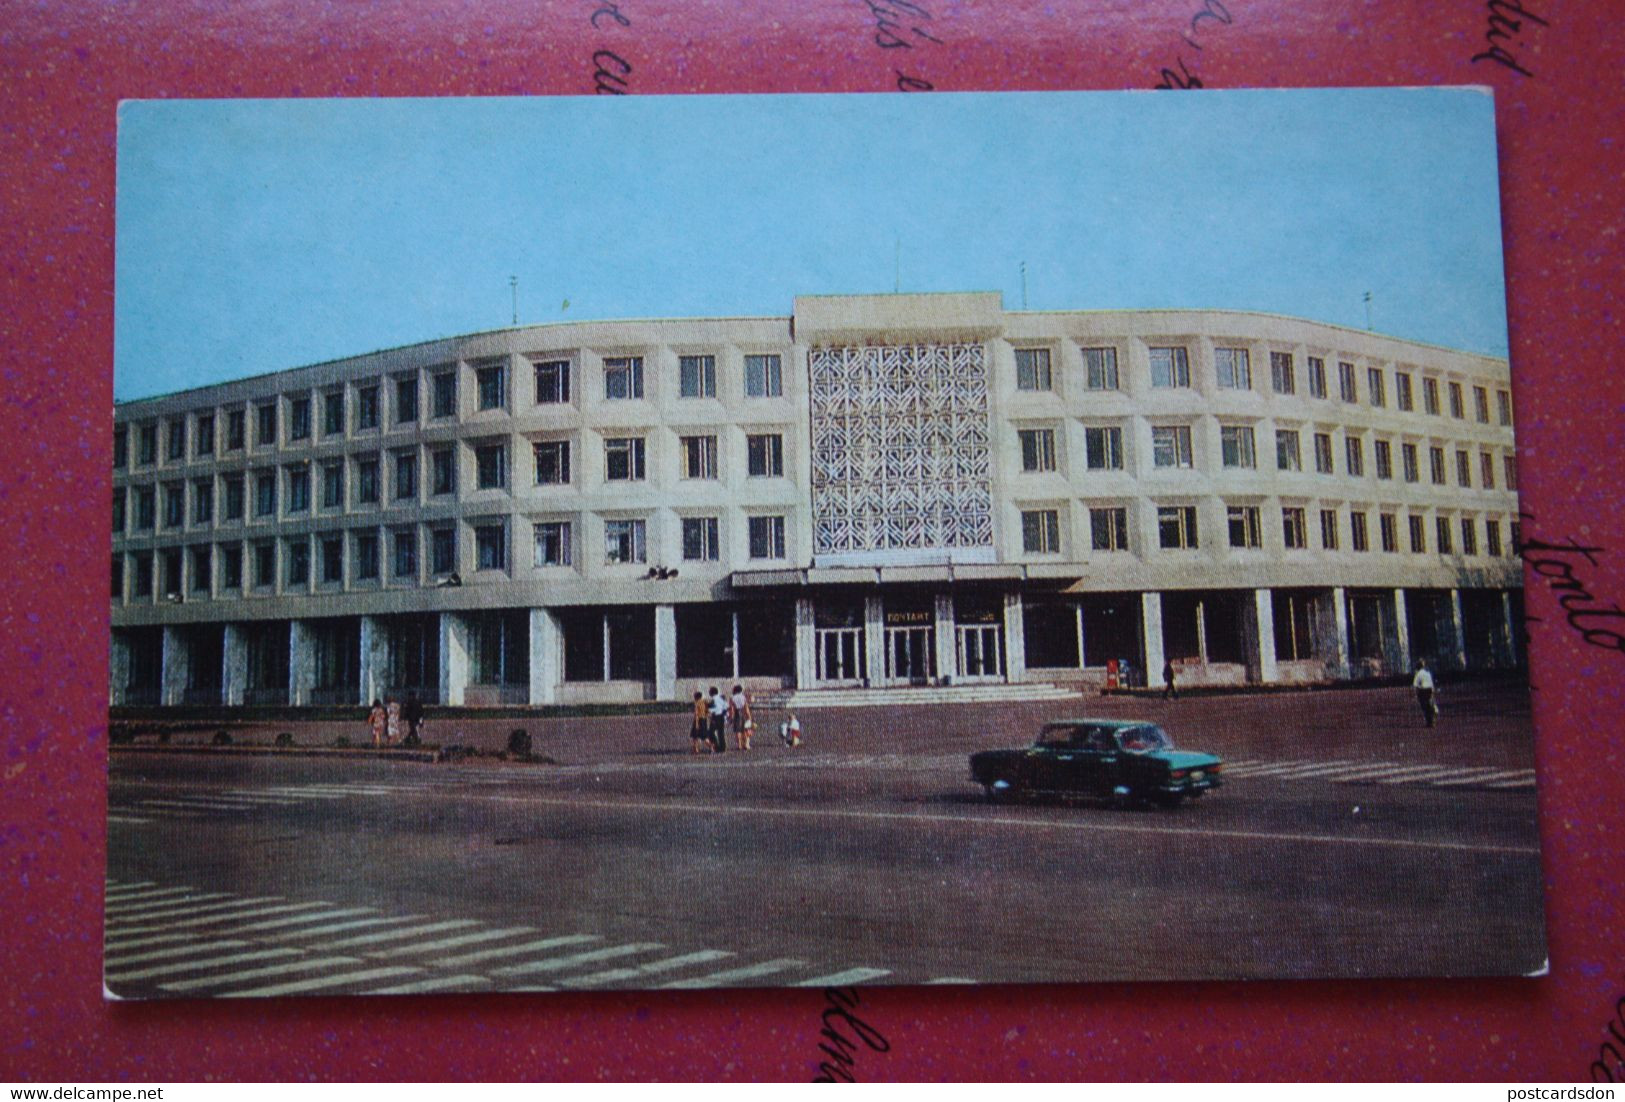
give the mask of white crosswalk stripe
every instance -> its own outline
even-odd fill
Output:
[[[358,936],[324,944],[314,947],[322,950],[347,948],[378,944],[391,941],[398,941],[428,933],[432,933],[475,926],[480,924],[473,920],[449,920],[405,930],[398,930]]]
[[[104,895],[104,899],[108,904],[133,902],[165,897],[184,895],[195,890],[189,887],[148,888],[144,887],[139,889],[108,890]]]
[[[108,916],[109,928],[128,929],[165,918],[196,916],[222,911],[230,911],[261,903],[274,903],[283,900],[280,896],[246,898],[238,898],[200,905],[177,905],[168,902],[163,909],[147,912],[127,920],[117,914]]]
[[[669,989],[682,989],[724,986],[740,980],[754,979],[805,965],[804,961],[788,958],[782,958],[742,967],[708,974],[704,976],[667,983],[662,986]]]
[[[357,994],[378,995],[389,995],[430,993],[440,991],[467,991],[490,985],[491,981],[488,977],[477,975],[455,975],[440,977],[361,991]]]
[[[134,825],[139,825],[151,823],[152,819],[125,814],[110,810],[107,815],[107,820],[109,824]]]
[[[108,972],[105,977],[109,982],[126,982],[141,979],[209,970],[220,966],[299,955],[296,950],[281,948],[251,950],[189,961],[171,961],[132,971]]]
[[[799,982],[794,986],[811,987],[850,986],[889,975],[891,971],[887,969],[857,967]]]
[[[222,987],[245,980],[307,972],[336,965],[350,965],[362,963],[355,958],[338,956],[323,958],[311,958],[207,977],[161,984],[164,990],[179,992],[202,990],[213,987]]]
[[[244,998],[249,997],[272,997],[306,992],[386,978],[415,974],[422,970],[409,967],[385,966],[360,971],[237,990],[227,990],[217,993],[222,997]]]
[[[584,964],[658,950],[665,947],[659,943],[629,943],[621,945],[495,969],[493,975],[524,975],[565,970]]]
[[[497,947],[440,959],[440,966],[463,966],[489,960],[598,941],[598,937],[590,935],[568,935],[549,938],[520,945]]]
[[[223,929],[216,933],[228,936],[263,932],[267,930],[280,929],[340,918],[346,918],[375,912],[373,908],[346,908],[313,913],[300,914]]]
[[[233,940],[221,940],[202,942],[188,939],[188,944],[119,955],[111,954],[104,956],[103,964],[105,969],[157,960],[170,959],[211,952],[219,949],[246,946],[248,942]]]
[[[637,979],[679,970],[699,964],[709,963],[732,956],[731,952],[716,950],[701,950],[636,966],[602,971],[563,980],[564,985],[575,987],[599,986],[606,983]]]
[[[407,922],[421,921],[423,916],[417,915],[374,917],[336,923],[304,930],[290,931],[284,934],[285,938],[325,936],[331,934],[384,925],[394,925]]]
[[[533,928],[519,927],[472,932],[454,937],[427,942],[394,947],[391,952],[412,954],[432,952],[507,938],[522,934],[531,934],[536,932]]]
[[[1244,759],[1225,762],[1223,776],[1228,779],[1267,778],[1274,780],[1311,780],[1331,783],[1409,785],[1442,788],[1475,788],[1499,790],[1534,789],[1536,781],[1535,770],[1442,764],[1423,765],[1388,762],[1333,760],[1264,761]]]
[[[171,930],[224,923],[242,918],[311,909],[330,905],[318,903],[285,904],[269,907],[262,907],[239,913],[222,913],[195,918],[168,922],[162,925],[152,926],[139,926],[121,932],[130,933],[163,932]]]

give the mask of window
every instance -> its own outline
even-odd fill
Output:
[[[1415,483],[1419,481],[1419,470],[1417,448],[1415,444],[1409,443],[1402,443],[1401,448],[1403,475],[1405,481],[1409,483]]]
[[[1327,398],[1327,385],[1324,359],[1319,357],[1309,356],[1307,360],[1309,376],[1309,388],[1311,396],[1317,398]]]
[[[356,427],[358,431],[373,430],[378,428],[380,423],[379,388],[375,384],[357,388],[356,399]]]
[[[782,378],[780,356],[776,354],[746,355],[745,360],[745,389],[747,397],[776,397],[782,395]]]
[[[610,481],[639,481],[645,479],[645,441],[641,438],[607,438],[605,442],[606,478]]]
[[[122,534],[126,527],[126,514],[127,496],[124,487],[115,487],[113,491],[112,506],[112,531],[114,535]]]
[[[309,511],[310,503],[310,488],[308,467],[286,468],[285,474],[287,487],[287,511],[293,513]]]
[[[1445,456],[1444,449],[1440,447],[1430,447],[1430,472],[1432,484],[1443,485],[1447,482]]]
[[[1159,544],[1162,549],[1194,549],[1198,547],[1197,519],[1195,506],[1160,506],[1158,510],[1158,522]]]
[[[1321,545],[1324,550],[1338,550],[1338,515],[1336,510],[1328,509],[1322,509],[1320,513]]]
[[[785,521],[783,516],[753,516],[749,518],[748,534],[749,554],[750,559],[783,559],[786,553],[785,540]]]
[[[110,583],[110,595],[112,600],[120,600],[124,597],[125,587],[124,571],[125,563],[123,555],[114,555],[111,560]]]
[[[1193,466],[1191,430],[1188,426],[1154,426],[1152,430],[1154,466],[1160,468],[1189,468]]]
[[[475,451],[477,474],[477,485],[479,489],[505,489],[508,483],[507,470],[507,446],[503,443],[494,443],[477,447]]]
[[[182,461],[186,455],[186,423],[184,419],[177,419],[168,423],[166,437],[166,460],[171,461]]]
[[[455,447],[437,447],[430,452],[431,464],[431,494],[436,495],[456,494],[456,456]]]
[[[1104,551],[1129,551],[1129,538],[1126,507],[1090,508],[1091,545],[1093,550]]]
[[[454,368],[437,372],[433,377],[433,399],[432,416],[437,419],[456,417],[458,400],[457,389],[457,372]]]
[[[541,485],[562,485],[570,483],[570,443],[566,440],[536,442],[533,448],[536,470],[536,484]]]
[[[1464,488],[1471,488],[1471,460],[1468,451],[1458,449],[1455,454],[1456,462],[1457,480],[1459,485]]]
[[[246,410],[235,410],[227,412],[226,450],[244,450],[246,439]]]
[[[379,574],[379,549],[378,536],[374,531],[354,532],[352,537],[353,559],[353,575],[358,580],[376,580]]]
[[[1503,548],[1500,521],[1494,518],[1485,518],[1486,553],[1491,556],[1500,558],[1503,554]]]
[[[1228,468],[1256,468],[1253,428],[1247,426],[1221,426],[1221,449],[1223,465]]]
[[[689,436],[679,438],[682,457],[682,479],[714,479],[718,478],[717,438],[713,436]]]
[[[1295,370],[1292,353],[1271,351],[1270,355],[1272,386],[1275,393],[1291,395],[1296,392]]]
[[[1317,473],[1328,474],[1334,474],[1332,442],[1332,436],[1328,433],[1315,433],[1314,438],[1316,469]]]
[[[243,568],[242,548],[237,544],[221,545],[221,588],[229,590],[238,590],[242,588]]]
[[[214,455],[215,445],[215,419],[213,413],[203,413],[196,416],[194,447],[196,456]]]
[[[277,434],[277,410],[275,404],[265,404],[257,407],[257,421],[256,444],[260,446],[269,446],[276,444]]]
[[[415,452],[400,452],[395,455],[394,500],[415,499],[418,493],[417,478],[417,456]]]
[[[1426,413],[1433,415],[1440,415],[1440,403],[1438,383],[1437,379],[1424,377],[1423,384],[1424,406]]]
[[[1511,453],[1505,453],[1503,457],[1503,471],[1505,488],[1509,491],[1517,491],[1517,473],[1515,456]]]
[[[1218,386],[1222,388],[1241,389],[1250,389],[1252,385],[1248,350],[1239,348],[1216,348],[1214,352]]]
[[[140,426],[138,433],[138,463],[142,465],[151,465],[157,462],[157,426],[151,424]]]
[[[1085,429],[1086,465],[1090,470],[1122,470],[1124,465],[1122,438],[1122,430],[1117,427],[1091,427]]]
[[[1413,411],[1414,407],[1413,380],[1409,373],[1395,371],[1397,408],[1402,411]]]
[[[476,367],[476,375],[478,408],[483,411],[506,408],[506,363],[498,362]]]
[[[274,515],[276,511],[276,476],[274,472],[264,471],[255,474],[255,490],[256,496],[255,515],[260,518]]]
[[[1351,477],[1364,477],[1363,441],[1360,437],[1349,434],[1346,438],[1346,450],[1347,472]]]
[[[1373,407],[1385,407],[1386,401],[1385,379],[1382,370],[1376,367],[1367,367],[1369,401]]]
[[[138,487],[136,491],[136,529],[141,530],[151,530],[155,524],[156,500],[156,490],[152,487]]]
[[[417,559],[417,535],[415,530],[394,531],[393,536],[392,575],[397,578],[415,578],[418,572]]]
[[[183,483],[169,483],[164,486],[163,496],[164,506],[164,528],[180,527],[184,522],[185,488]]]
[[[308,586],[310,579],[310,551],[308,539],[304,537],[297,537],[287,541],[285,547],[286,583],[289,587]]]
[[[634,564],[647,562],[645,538],[646,528],[645,520],[606,520],[605,525],[606,549],[606,564]]]
[[[1305,510],[1300,507],[1282,507],[1283,542],[1286,549],[1303,549],[1307,548],[1305,514]]]
[[[1015,352],[1018,389],[1026,391],[1049,391],[1053,389],[1049,349],[1042,348],[1017,348]]]
[[[1489,452],[1480,452],[1481,488],[1492,491],[1495,487],[1495,467],[1494,458]]]
[[[1229,546],[1233,548],[1259,548],[1261,544],[1260,519],[1260,510],[1254,506],[1233,506],[1227,507],[1227,519]]]
[[[1476,525],[1473,518],[1463,516],[1460,520],[1462,554],[1466,556],[1475,556],[1477,552]]]
[[[1082,348],[1087,388],[1091,390],[1119,390],[1119,381],[1116,348],[1112,347]]]
[[[747,449],[748,475],[754,477],[783,477],[783,445],[782,436],[778,434],[763,434],[747,436]]]
[[[191,547],[191,587],[194,592],[205,593],[210,592],[212,581],[212,546],[205,544]]]
[[[1398,551],[1397,521],[1396,515],[1389,513],[1384,513],[1379,516],[1380,537],[1383,551],[1389,553],[1394,553]]]
[[[430,572],[437,575],[446,575],[456,571],[457,565],[456,529],[451,525],[439,525],[430,529]]]
[[[569,566],[571,562],[571,526],[568,521],[541,522],[535,526],[535,552],[534,565],[538,567],[553,566]]]
[[[1183,347],[1154,347],[1149,349],[1152,383],[1153,387],[1190,387],[1190,379],[1187,350]]]
[[[564,360],[548,360],[534,362],[535,398],[536,404],[566,404],[570,402],[570,363]]]
[[[1416,515],[1408,515],[1408,522],[1410,552],[1420,554],[1426,552],[1425,526],[1424,517]]]
[[[342,508],[344,504],[344,464],[342,460],[323,463],[322,474],[322,506],[329,509]]]
[[[605,398],[611,400],[641,399],[643,395],[642,357],[620,357],[604,359]]]
[[[240,474],[223,476],[222,481],[224,496],[224,520],[229,521],[241,520],[244,514],[245,498],[244,477]]]
[[[133,596],[139,598],[151,597],[153,589],[153,561],[151,552],[139,552],[134,556],[132,569],[133,579]]]
[[[372,457],[356,458],[356,503],[361,504],[377,504],[380,498],[379,481],[379,461]]]
[[[503,571],[507,570],[507,524],[505,519],[499,519],[491,522],[476,524],[474,528],[477,569]]]
[[[1366,552],[1370,550],[1367,523],[1367,516],[1364,512],[1356,511],[1351,511],[1350,515],[1351,531],[1351,548],[1357,552]]]
[[[1339,362],[1339,368],[1341,397],[1344,402],[1353,403],[1358,402],[1356,373],[1354,364],[1347,362]]]
[[[1448,518],[1440,516],[1436,518],[1436,540],[1439,553],[1443,555],[1453,554],[1452,536]]]
[[[1391,444],[1386,440],[1378,440],[1374,442],[1375,472],[1378,479],[1391,479],[1393,474],[1392,469]]]
[[[1502,390],[1497,392],[1497,398],[1499,421],[1501,426],[1512,426],[1512,411],[1509,391]]]
[[[113,440],[113,465],[115,469],[122,469],[128,465],[128,433],[126,427],[119,426],[114,429]]]
[[[715,357],[711,355],[685,355],[679,357],[679,396],[683,398],[714,398],[716,394],[715,367]]]
[[[214,518],[214,503],[213,482],[209,479],[201,479],[193,482],[192,499],[193,503],[192,518],[193,525],[210,525]]]
[[[1053,510],[1022,511],[1023,552],[1031,554],[1051,554],[1060,552],[1060,537],[1058,511]]]
[[[326,393],[323,397],[324,408],[323,421],[323,434],[330,437],[343,434],[344,428],[344,395],[342,391]]]
[[[290,440],[307,440],[311,435],[311,401],[309,397],[302,396],[289,399],[289,425],[288,434]]]
[[[719,523],[716,517],[687,517],[682,519],[682,556],[685,561],[716,561],[719,556]]]
[[[1489,423],[1490,418],[1487,388],[1475,385],[1474,390],[1475,412],[1476,420],[1481,423]]]
[[[255,570],[254,585],[259,588],[267,588],[275,586],[276,552],[275,543],[263,542],[255,545]]]
[[[1022,456],[1023,471],[1028,472],[1054,471],[1056,467],[1054,432],[1052,429],[1027,429],[1019,431]]]
[[[320,538],[321,555],[321,579],[324,584],[340,583],[343,579],[343,539],[336,534]]]
[[[417,422],[419,416],[418,383],[416,377],[396,379],[395,411],[396,423],[401,424]]]
[[[1453,381],[1448,383],[1448,389],[1451,417],[1458,419],[1465,419],[1465,414],[1462,385]]]
[[[162,551],[162,564],[165,595],[169,597],[179,597],[182,591],[183,557],[180,549]]]

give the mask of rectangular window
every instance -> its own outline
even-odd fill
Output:
[[[437,575],[445,575],[453,573],[457,570],[457,551],[456,528],[451,525],[440,525],[430,529],[430,572]]]
[[[1485,518],[1486,553],[1493,557],[1502,557],[1503,549],[1500,521],[1494,518]]]
[[[1464,516],[1460,520],[1462,554],[1468,556],[1475,556],[1477,552],[1476,525],[1473,518]]]
[[[1427,414],[1440,415],[1440,402],[1438,382],[1435,378],[1424,377],[1423,382],[1424,410]]]
[[[241,474],[223,476],[222,481],[224,497],[223,507],[224,521],[237,521],[243,518],[245,501],[244,480]]]
[[[1094,551],[1129,551],[1129,538],[1126,507],[1090,508],[1091,546]]]
[[[1014,351],[1016,364],[1018,389],[1026,391],[1049,391],[1053,389],[1049,348],[1019,348]]]
[[[477,570],[507,571],[508,555],[507,524],[505,518],[491,522],[476,524],[474,528]]]
[[[139,552],[133,557],[132,572],[132,592],[134,597],[141,598],[151,597],[153,590],[153,558],[151,552]]]
[[[503,442],[478,446],[475,451],[477,474],[477,485],[479,489],[504,489],[508,486],[507,465],[507,446]]]
[[[681,477],[685,479],[717,479],[718,473],[717,438],[713,436],[686,436],[680,438],[680,448],[682,455],[682,470]]]
[[[1463,390],[1460,383],[1452,381],[1447,384],[1448,389],[1451,417],[1458,419],[1465,419],[1465,414]]]
[[[115,536],[123,533],[126,527],[126,514],[127,496],[124,487],[114,487],[112,501],[112,531]]]
[[[418,573],[417,559],[418,547],[417,533],[415,529],[394,531],[392,535],[393,550],[392,557],[392,575],[396,578],[415,578]]]
[[[1332,439],[1330,433],[1316,433],[1314,437],[1316,469],[1317,473],[1328,474],[1334,473]]]
[[[155,527],[156,504],[156,490],[151,487],[138,487],[135,492],[136,529],[141,530],[150,530]]]
[[[506,408],[506,363],[501,363],[484,364],[476,369],[478,408],[483,411]]]
[[[535,567],[566,566],[571,565],[571,526],[569,522],[556,521],[539,523],[535,527],[535,554],[534,563]]]
[[[1196,508],[1192,506],[1160,506],[1158,510],[1158,522],[1159,544],[1162,549],[1196,549],[1198,544]]]
[[[647,561],[646,542],[646,522],[639,519],[625,520],[606,520],[605,525],[606,549],[606,564],[639,564]]]
[[[1253,429],[1249,426],[1221,426],[1221,449],[1223,465],[1228,468],[1256,468],[1256,463]]]
[[[437,447],[430,452],[431,464],[431,494],[436,495],[447,495],[456,493],[457,488],[456,477],[456,454],[455,447]]]
[[[118,469],[125,468],[128,464],[128,432],[124,426],[119,426],[114,429],[113,442],[113,468]]]
[[[456,417],[457,412],[458,399],[457,392],[457,369],[453,369],[437,372],[433,377],[433,404],[432,415],[437,419]]]
[[[1509,427],[1512,423],[1512,413],[1510,393],[1501,389],[1497,394],[1498,415],[1500,425]]]
[[[192,491],[193,510],[192,521],[193,525],[208,525],[214,522],[214,504],[213,481],[208,479],[194,481]]]
[[[1348,362],[1339,362],[1340,390],[1341,397],[1344,402],[1354,403],[1358,401],[1355,365]]]
[[[222,545],[220,549],[221,567],[221,585],[224,590],[240,590],[242,586],[243,566],[242,548],[238,545]]]
[[[749,518],[749,529],[748,533],[749,555],[750,559],[784,559],[786,554],[785,537],[785,520],[783,516],[753,516]]]
[[[1309,378],[1309,390],[1312,397],[1319,398],[1326,398],[1328,393],[1324,359],[1310,355],[1307,359]]]
[[[604,395],[607,400],[624,400],[641,399],[643,395],[643,363],[641,357],[619,357],[604,359],[604,376],[605,386]]]
[[[1384,513],[1379,515],[1379,523],[1382,548],[1383,552],[1392,553],[1398,552],[1397,519],[1394,514]]]
[[[1414,411],[1413,377],[1408,373],[1395,371],[1397,407],[1400,411]]]
[[[396,420],[397,424],[415,423],[419,418],[418,382],[415,377],[396,379]]]
[[[534,365],[535,389],[535,400],[537,404],[568,404],[570,400],[570,363],[565,360],[538,361]]]
[[[304,467],[286,468],[287,500],[287,510],[291,513],[306,512],[310,506],[310,489],[308,468]]]
[[[394,500],[414,499],[418,496],[417,475],[417,456],[415,452],[400,452],[395,455]]]
[[[1247,349],[1237,348],[1216,348],[1214,352],[1217,378],[1217,385],[1222,388],[1237,389],[1251,389],[1251,380],[1249,356]]]
[[[321,561],[321,579],[324,584],[340,583],[343,579],[343,539],[337,535],[320,537]]]
[[[277,409],[275,403],[263,404],[257,408],[257,422],[256,445],[261,446],[270,446],[275,444],[277,440]]]
[[[329,509],[342,508],[344,503],[344,465],[342,460],[324,463],[322,469],[322,507]]]
[[[378,429],[380,423],[379,388],[375,384],[356,389],[356,429],[361,431]]]
[[[1339,545],[1338,534],[1338,514],[1336,510],[1324,509],[1320,511],[1321,546],[1325,550],[1337,550]]]
[[[148,424],[140,426],[138,430],[138,445],[137,460],[140,465],[151,465],[157,462],[157,426]]]
[[[182,461],[186,455],[186,422],[183,418],[171,421],[167,426],[166,445],[166,458],[170,461]]]
[[[776,397],[782,395],[782,377],[780,356],[775,354],[747,355],[745,359],[745,389],[747,397]]]
[[[1494,458],[1489,452],[1480,452],[1481,488],[1491,490],[1495,488],[1495,469]]]
[[[285,545],[286,583],[289,587],[308,586],[310,579],[310,553],[309,542],[306,537],[297,537],[287,541]]]
[[[1453,553],[1453,543],[1451,530],[1448,518],[1440,516],[1436,518],[1436,541],[1439,554],[1448,555]]]
[[[1229,541],[1229,546],[1233,548],[1257,548],[1261,547],[1260,510],[1254,506],[1228,506],[1227,511],[1227,522]]]
[[[1121,470],[1124,466],[1122,431],[1119,427],[1091,427],[1085,429],[1086,465],[1090,470]]]
[[[748,475],[752,477],[783,477],[783,443],[782,436],[777,434],[748,435],[747,445]]]
[[[534,446],[534,454],[536,469],[536,481],[538,485],[565,485],[571,481],[570,464],[570,443],[566,440],[536,442]]]
[[[1160,468],[1190,468],[1193,464],[1193,456],[1191,430],[1189,426],[1154,426],[1152,430],[1154,466]]]
[[[1051,554],[1060,552],[1060,537],[1058,511],[1053,510],[1022,511],[1023,552],[1030,554]]]
[[[1056,467],[1054,432],[1052,429],[1027,429],[1019,431],[1023,468],[1024,472],[1039,472],[1054,471]]]
[[[1417,447],[1411,443],[1402,443],[1401,448],[1403,475],[1405,481],[1409,483],[1415,483],[1419,481],[1419,471]]]
[[[303,396],[289,399],[289,425],[288,432],[290,440],[305,440],[311,437],[311,401],[309,397]]]
[[[1444,449],[1440,447],[1430,447],[1430,472],[1432,484],[1444,485],[1447,481],[1445,454]]]
[[[716,517],[687,517],[682,519],[682,556],[685,561],[717,561],[719,554],[719,523]]]
[[[1478,422],[1487,424],[1490,420],[1488,393],[1485,387],[1474,386],[1475,415]]]
[[[1503,457],[1503,471],[1505,488],[1509,491],[1517,491],[1517,473],[1515,456],[1511,453],[1505,453]]]
[[[1350,434],[1346,439],[1346,451],[1347,473],[1353,477],[1364,477],[1363,442],[1361,438]]]
[[[180,527],[184,523],[185,511],[185,488],[183,483],[171,483],[165,485],[163,494],[164,506],[164,527],[169,528]]]
[[[255,570],[254,583],[257,588],[269,588],[275,586],[276,568],[276,544],[269,542],[255,544]]]
[[[605,445],[606,479],[610,481],[642,481],[645,477],[645,442],[641,437],[628,438],[606,438]]]
[[[679,357],[679,396],[683,398],[712,398],[716,397],[715,357],[711,355],[685,355]]]
[[[342,391],[326,393],[323,397],[324,412],[323,419],[323,434],[328,437],[340,435],[344,432],[344,395]]]
[[[1305,510],[1300,507],[1282,507],[1283,542],[1286,549],[1307,549]]]
[[[1154,387],[1168,388],[1173,387],[1190,387],[1190,377],[1187,350],[1183,347],[1154,347],[1149,349],[1152,383]]]
[[[1425,526],[1424,517],[1416,515],[1408,515],[1409,540],[1411,552],[1419,554],[1426,552]]]
[[[1272,351],[1270,354],[1272,386],[1275,393],[1291,395],[1296,392],[1295,370],[1292,353]]]
[[[1099,347],[1081,349],[1085,367],[1086,385],[1089,390],[1119,390],[1119,378],[1116,351],[1116,347]]]
[[[1458,449],[1455,454],[1458,485],[1464,488],[1471,488],[1471,460],[1468,451]]]
[[[206,544],[191,547],[191,587],[194,592],[207,593],[212,587],[212,547]]]
[[[227,412],[226,450],[243,450],[246,442],[246,410],[235,410]]]
[[[1367,367],[1369,401],[1372,406],[1380,408],[1385,407],[1386,401],[1385,378],[1382,370],[1377,367]]]
[[[1351,511],[1350,515],[1351,531],[1351,546],[1354,551],[1359,552],[1370,551],[1367,524],[1367,515],[1363,512]]]
[[[352,536],[353,556],[353,575],[358,580],[376,580],[379,574],[379,549],[378,536],[374,531],[354,532]]]
[[[182,577],[184,564],[181,550],[164,550],[161,558],[164,582],[164,592],[167,597],[176,598],[181,596],[183,579]]]
[[[110,595],[112,600],[117,601],[123,599],[125,589],[124,568],[125,564],[124,559],[121,555],[114,555],[111,560],[110,583]]]
[[[203,413],[198,415],[196,419],[194,444],[195,454],[199,456],[205,456],[214,454],[215,446],[215,419],[213,413]]]
[[[265,471],[255,474],[255,489],[256,497],[255,516],[266,517],[276,514],[276,476],[274,472]]]
[[[379,474],[379,463],[376,458],[369,457],[356,459],[356,503],[361,504],[376,504],[380,501]]]
[[[1378,479],[1391,479],[1393,474],[1392,469],[1391,444],[1386,440],[1378,440],[1374,442],[1375,472]]]

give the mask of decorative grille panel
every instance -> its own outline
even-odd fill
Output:
[[[981,344],[925,344],[900,346],[816,347],[809,351],[812,419],[812,497],[816,554],[991,548],[993,543],[986,352]]]

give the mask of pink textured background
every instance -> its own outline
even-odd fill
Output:
[[[1625,385],[1614,291],[1625,284],[1619,237],[1625,202],[1618,4],[1528,2],[1551,26],[1526,24],[1513,48],[1534,79],[1469,58],[1483,48],[1487,7],[1471,0],[1228,0],[1233,26],[1203,23],[1201,54],[1180,43],[1194,0],[969,4],[924,0],[942,44],[880,51],[866,2],[620,0],[632,27],[589,27],[596,0],[352,0],[343,4],[225,0],[0,0],[0,550],[8,564],[0,579],[0,890],[6,916],[0,952],[0,1079],[56,1080],[810,1077],[816,1062],[818,992],[779,992],[104,1005],[99,984],[105,750],[106,608],[115,111],[120,98],[589,94],[592,51],[610,46],[632,63],[634,92],[889,91],[896,63],[945,90],[1148,88],[1182,55],[1211,87],[1487,83],[1497,92],[1522,492],[1539,518],[1525,532],[1548,539],[1575,536],[1611,550],[1583,575],[1605,607],[1625,595],[1618,461]],[[1552,975],[1541,981],[1332,983],[865,990],[866,1016],[892,1040],[892,1053],[860,1055],[860,1077],[1584,1079],[1625,986],[1620,725],[1625,655],[1588,646],[1562,626],[1553,593],[1533,587],[1533,651]]]

